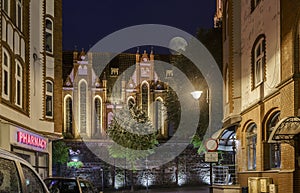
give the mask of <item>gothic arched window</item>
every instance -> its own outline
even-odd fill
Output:
[[[96,99],[95,97],[94,104],[94,132],[97,133],[101,133],[102,131],[102,115],[101,117],[102,112],[102,108],[101,99],[97,97]]]
[[[64,108],[65,110],[65,117],[64,115],[65,119],[64,123],[65,125],[65,132],[68,133],[73,134],[73,114],[72,103],[72,99],[69,95],[65,100]]]
[[[135,104],[134,98],[129,98],[127,102],[128,108],[131,109]]]
[[[158,133],[162,135],[166,134],[164,132],[164,109],[163,102],[161,98],[157,98],[159,99],[156,99],[155,104],[155,128],[158,132]]]
[[[141,87],[143,88],[141,88],[142,92],[142,107],[143,111],[147,114],[145,115],[148,115],[148,104],[149,98],[148,100],[149,94],[148,95],[149,90],[148,85],[147,83],[143,83]]]
[[[87,125],[86,119],[87,117],[87,108],[86,110],[87,102],[87,85],[85,81],[81,81],[79,84],[79,103],[80,101],[79,110],[79,123],[80,133],[86,133]]]

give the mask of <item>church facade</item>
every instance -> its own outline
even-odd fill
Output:
[[[69,62],[72,56],[72,64],[69,63],[70,68],[69,72],[65,73],[63,89],[63,131],[65,138],[78,139],[76,138],[95,139],[106,139],[106,131],[113,117],[114,111],[135,105],[140,106],[148,116],[158,133],[160,138],[165,139],[170,135],[166,118],[166,112],[163,104],[167,90],[167,85],[161,82],[158,75],[155,70],[153,50],[149,55],[144,51],[143,55],[138,52],[135,54],[119,54],[106,66],[102,72],[97,72],[97,65],[103,65],[96,62],[98,57],[106,57],[108,53],[85,53],[83,50],[80,54],[76,51],[69,55]]]

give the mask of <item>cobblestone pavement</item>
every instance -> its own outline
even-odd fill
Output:
[[[207,186],[195,186],[191,187],[179,187],[169,188],[165,188],[149,189],[148,191],[145,189],[137,190],[133,192],[134,193],[170,193],[209,193],[209,187]],[[132,193],[130,190],[116,190],[114,191],[104,191],[104,193]]]

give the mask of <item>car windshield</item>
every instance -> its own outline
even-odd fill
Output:
[[[45,179],[44,181],[48,188],[51,193],[79,193],[79,189],[77,185],[76,180],[68,179]]]

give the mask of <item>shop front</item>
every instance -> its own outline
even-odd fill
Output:
[[[6,124],[0,124],[0,148],[8,150],[13,152],[27,161],[35,168],[42,178],[48,177],[51,173],[50,167],[51,165],[51,151],[52,149],[50,143],[49,145],[50,140],[42,134],[24,129],[12,125]]]

